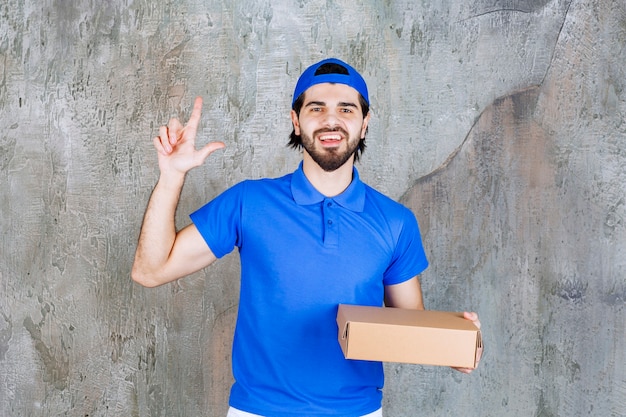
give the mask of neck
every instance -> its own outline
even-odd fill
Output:
[[[353,176],[353,158],[349,159],[346,163],[336,170],[331,172],[324,171],[304,150],[303,155],[303,170],[306,177],[314,187],[317,190],[326,197],[333,197],[342,193],[351,183]]]

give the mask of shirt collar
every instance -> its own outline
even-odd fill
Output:
[[[319,203],[328,198],[316,190],[306,177],[303,170],[303,164],[301,161],[298,169],[293,173],[291,183],[291,190],[295,202],[300,205],[309,205]],[[343,207],[356,212],[362,212],[364,208],[365,198],[365,184],[360,180],[357,169],[353,166],[353,178],[348,188],[338,195],[330,199]]]

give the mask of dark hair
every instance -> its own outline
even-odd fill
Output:
[[[341,65],[334,63],[327,63],[320,66],[315,73],[315,75],[328,74],[349,74],[347,69]],[[302,140],[301,136],[295,134],[295,127],[290,135],[290,139],[288,143],[288,146],[295,149],[302,149]],[[298,117],[301,109],[304,103],[304,97],[305,93],[302,93],[294,102],[292,108],[296,113]],[[369,112],[369,105],[362,95],[359,93],[359,103],[362,109],[363,117],[365,118]],[[356,153],[355,151],[355,162],[358,161],[366,146],[365,137],[360,140]]]

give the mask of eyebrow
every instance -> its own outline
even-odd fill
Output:
[[[312,101],[307,103],[306,103],[305,107],[314,106],[326,106],[326,103],[322,101]],[[353,107],[358,109],[358,107],[355,103],[351,102],[339,102],[337,107]]]

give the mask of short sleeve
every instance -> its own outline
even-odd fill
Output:
[[[239,246],[241,238],[241,211],[243,198],[245,190],[245,182],[242,182],[225,191],[196,211],[190,214],[190,218],[199,231],[209,247],[216,257],[220,258],[231,252],[235,246]]]
[[[428,261],[423,246],[418,223],[414,215],[408,208],[404,208],[397,241],[392,260],[384,274],[384,285],[392,285],[401,283],[423,272],[428,266]]]

